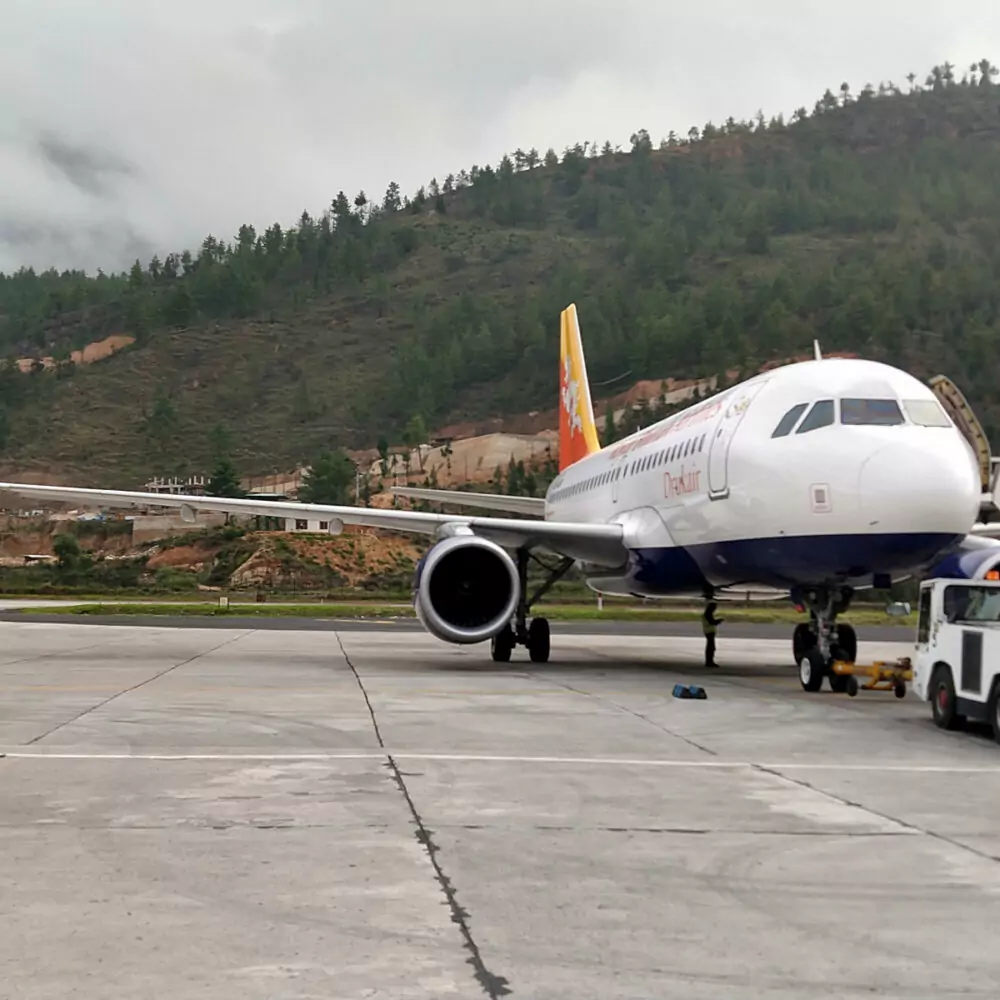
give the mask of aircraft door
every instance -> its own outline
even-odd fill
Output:
[[[729,496],[728,469],[728,459],[733,438],[753,399],[767,381],[764,379],[736,388],[731,394],[713,435],[708,456],[709,497],[714,500],[723,499]]]
[[[611,492],[613,505],[617,505],[619,492],[619,481],[622,467],[619,465],[612,470]]]

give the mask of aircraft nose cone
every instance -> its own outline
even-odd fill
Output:
[[[949,440],[919,448],[904,442],[882,446],[864,462],[859,477],[859,501],[868,530],[874,532],[949,534],[967,534],[977,518],[980,499],[980,484],[977,470],[968,449],[955,443],[949,435]]]

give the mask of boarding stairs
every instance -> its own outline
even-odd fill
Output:
[[[964,395],[951,379],[942,374],[929,379],[929,385],[953,421],[965,437],[974,451],[979,469],[982,495],[979,520],[984,523],[1000,520],[998,478],[1000,474],[1000,457],[992,456],[989,441],[982,426]]]

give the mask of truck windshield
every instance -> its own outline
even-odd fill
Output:
[[[968,586],[950,586],[945,589],[944,600],[944,608],[946,617],[949,622],[990,623],[1000,623],[1000,588]]]

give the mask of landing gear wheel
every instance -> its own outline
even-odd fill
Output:
[[[857,652],[857,639],[855,630],[850,624],[842,624],[837,626],[837,645],[840,654],[839,658],[847,662],[853,663],[856,662]]]
[[[807,650],[799,663],[799,672],[800,682],[804,690],[811,692],[819,692],[826,674],[826,664],[818,649],[814,648]]]
[[[509,625],[507,625],[491,639],[491,657],[494,662],[508,662],[510,661],[515,642],[513,631]]]
[[[836,693],[844,693],[849,691],[849,682],[852,678],[848,675],[838,674],[831,672],[829,676],[831,690]]]
[[[810,624],[803,622],[797,625],[793,634],[793,655],[797,665],[801,664],[803,658],[806,654],[808,650],[814,648],[817,643],[817,639],[816,632]]]
[[[859,690],[859,685],[857,679],[853,676],[848,676],[845,678],[846,682],[845,690],[849,697],[856,697]]]
[[[547,619],[541,618],[534,618],[529,625],[527,644],[531,661],[541,663],[548,662],[550,653],[550,631]]]
[[[934,669],[931,679],[929,690],[935,724],[940,728],[950,730],[958,728],[959,720],[956,710],[956,696],[950,668],[944,665],[939,665]]]

